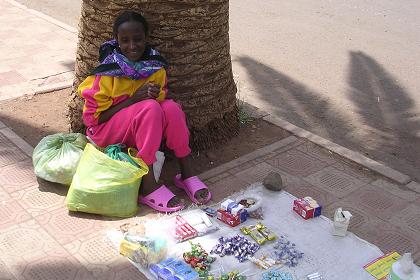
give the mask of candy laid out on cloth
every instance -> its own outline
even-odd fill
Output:
[[[196,237],[198,233],[197,232],[184,218],[179,215],[178,215],[176,216],[175,217],[175,238],[178,242],[182,242],[192,238]]]
[[[134,226],[126,225],[127,221],[121,221],[120,231],[139,234],[141,236],[162,237],[167,239],[167,254],[163,259],[174,258],[186,265],[168,265],[161,261],[150,265],[146,268],[130,260],[132,264],[136,267],[150,280],[155,278],[177,280],[183,279],[194,280],[215,280],[222,279],[243,280],[243,276],[250,280],[261,280],[265,272],[275,270],[291,273],[293,280],[308,280],[307,276],[311,275],[311,280],[317,279],[313,273],[319,272],[324,279],[348,279],[367,280],[373,278],[362,266],[384,254],[379,249],[349,232],[344,237],[338,238],[331,234],[332,221],[322,216],[309,221],[297,216],[297,214],[290,208],[296,198],[285,191],[277,192],[270,191],[260,185],[254,185],[240,194],[248,198],[259,196],[263,198],[262,204],[267,206],[264,219],[261,224],[251,219],[245,223],[233,228],[218,220],[207,215],[202,209],[209,206],[195,207],[170,215],[163,215],[155,217],[137,217],[129,220]],[[190,243],[184,242],[176,242],[174,237],[176,225],[176,215],[180,216],[188,225],[197,230],[197,236],[191,241],[195,244],[199,243],[206,252],[215,254],[216,260],[210,264],[204,262],[203,256],[198,257],[185,255],[186,263],[183,258],[185,253],[199,252],[198,248],[192,250]],[[249,236],[243,235],[238,229],[252,225],[265,241],[264,245],[260,245]],[[218,226],[220,230],[200,236],[196,225],[201,225],[207,228],[210,224]],[[223,205],[225,211],[235,212],[236,207],[230,202]],[[337,265],[337,260],[345,260],[345,266]],[[218,209],[227,198],[218,203],[213,209]],[[275,211],[267,209],[269,205],[275,205]],[[205,269],[208,269],[208,275],[200,278],[200,274],[205,276]],[[237,203],[236,195],[232,195],[232,200]],[[279,275],[271,275],[278,278],[271,279],[281,279]],[[183,275],[184,269],[190,273]],[[228,272],[237,271],[229,276]],[[191,229],[185,228],[186,233]],[[124,237],[122,233],[119,241]]]
[[[307,280],[324,280],[324,279],[320,273],[318,272],[313,272],[315,273],[308,274],[306,277]]]
[[[207,277],[207,280],[245,280],[248,278],[244,275],[243,274],[242,276],[243,272],[241,273],[237,270],[235,270],[230,272],[222,274],[216,278],[216,276],[212,275]]]
[[[276,239],[277,237],[274,233],[267,228],[261,223],[257,223],[257,225],[254,225],[243,227],[240,229],[243,234],[251,236],[257,243],[261,245],[265,243],[267,241],[271,241]]]
[[[264,255],[257,259],[258,258],[253,257],[249,257],[249,260],[255,264],[260,268],[264,269],[268,269],[277,264],[277,262],[273,259]]]
[[[279,240],[278,240],[274,246],[274,252],[273,250],[274,259],[278,262],[280,262],[285,265],[289,267],[294,267],[298,265],[299,260],[303,258],[304,253],[300,252],[296,247],[296,245],[288,240],[284,236],[280,236]]]
[[[146,268],[152,263],[156,263],[160,261],[166,257],[167,251],[167,243],[165,239],[159,238],[151,238],[143,236],[134,235],[126,233],[120,243],[119,251],[121,255],[125,256],[136,263],[137,263]]]
[[[204,208],[201,210],[204,211],[207,215],[211,217],[215,217],[217,215],[217,211],[215,209],[208,207]]]
[[[173,258],[169,258],[159,263],[150,265],[149,270],[156,279],[180,280],[195,280],[199,279],[199,275],[192,267],[181,260]]]
[[[250,226],[246,227],[243,227],[240,229],[243,234],[248,235],[253,239],[260,245],[263,245],[266,241],[266,239],[256,227],[257,226]]]
[[[248,217],[250,218],[262,220],[264,219],[263,209],[264,208],[260,207],[255,210],[251,212],[248,212]]]
[[[184,261],[197,271],[199,277],[207,277],[209,274],[211,263],[213,263],[216,259],[215,257],[209,256],[209,254],[202,248],[200,244],[195,244],[191,242],[190,243],[191,247],[190,251],[184,253],[183,256]]]
[[[260,247],[258,244],[250,241],[246,238],[239,235],[237,235],[231,238],[223,237],[218,238],[219,243],[216,246],[215,245],[211,251],[212,254],[216,254],[222,257],[226,255],[233,255],[241,262],[247,261],[248,257],[252,257],[257,252]]]
[[[262,199],[261,197],[256,195],[252,196],[242,195],[235,199],[238,204],[243,206],[246,211],[247,209],[248,217],[256,219],[263,219]]]
[[[235,200],[237,203],[245,207],[245,208],[248,212],[252,212],[256,210],[261,207],[262,207],[262,198],[258,196],[251,196],[244,195],[237,197]]]
[[[256,227],[267,240],[272,241],[276,239],[277,238],[276,234],[275,234],[264,225],[262,223],[258,223],[257,222]]]
[[[190,225],[197,231],[197,236],[202,236],[216,231],[219,230],[219,227],[211,221],[209,217],[206,214],[199,210],[192,210],[185,213],[181,213],[180,216]]]
[[[263,273],[262,280],[294,280],[294,279],[291,273],[282,271],[278,269],[272,269],[274,270],[270,270]]]

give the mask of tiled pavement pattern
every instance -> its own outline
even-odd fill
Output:
[[[0,100],[17,97],[26,94],[30,94],[47,87],[62,84],[69,84],[72,80],[73,76],[75,52],[77,40],[77,35],[52,23],[47,21],[38,15],[28,12],[28,10],[11,4],[5,0],[0,0],[0,38],[2,38],[2,42],[0,46]]]
[[[39,181],[34,176],[30,158],[4,135],[5,128],[0,128],[0,279],[145,279],[136,269],[115,251],[105,236],[106,230],[122,224],[127,220],[118,220],[81,213],[69,213],[64,205],[66,187]],[[417,263],[420,263],[420,194],[392,183],[362,167],[353,164],[305,140],[291,136],[285,139],[206,172],[200,176],[207,182],[214,195],[212,201],[217,202],[228,195],[264,178],[269,172],[274,171],[282,174],[287,191],[299,197],[310,195],[321,202],[324,207],[324,215],[331,217],[336,207],[343,207],[351,211],[353,215],[349,229],[362,238],[378,246],[385,252],[396,250],[402,253],[411,250]],[[150,209],[142,208],[137,216],[152,215]],[[273,205],[270,211],[276,211]]]

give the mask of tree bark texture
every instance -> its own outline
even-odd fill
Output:
[[[168,61],[170,65],[168,69],[170,97],[180,102],[187,115],[191,134],[193,147],[200,149],[207,148],[228,139],[237,134],[239,126],[236,102],[236,88],[232,74],[229,39],[229,0],[223,0],[133,0],[119,1],[83,0],[81,16],[79,24],[79,37],[77,50],[74,86],[68,114],[72,131],[83,131],[81,116],[82,101],[74,91],[77,87],[89,74],[92,69],[98,65],[98,50],[101,43],[112,38],[112,26],[114,18],[123,10],[134,10],[144,15],[149,22],[151,31],[150,36],[151,45],[155,47]]]

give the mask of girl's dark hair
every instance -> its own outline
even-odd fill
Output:
[[[132,11],[123,11],[118,15],[114,21],[113,28],[113,33],[115,38],[116,38],[118,33],[118,29],[120,25],[126,22],[132,21],[136,21],[142,23],[144,30],[144,32],[147,36],[149,29],[148,24],[145,18],[140,14],[136,12]]]

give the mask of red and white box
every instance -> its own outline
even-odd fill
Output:
[[[177,215],[175,218],[175,237],[178,242],[182,242],[189,239],[193,238],[197,236],[197,232],[189,223],[184,220],[181,216]]]
[[[234,215],[224,210],[221,209],[217,210],[217,217],[218,219],[232,227],[234,227],[240,224],[241,223],[240,216],[238,215]]]
[[[317,201],[310,197],[305,197],[298,199],[294,200],[293,209],[295,212],[306,220],[311,218],[316,217],[321,215],[322,206],[320,206],[317,202]]]

